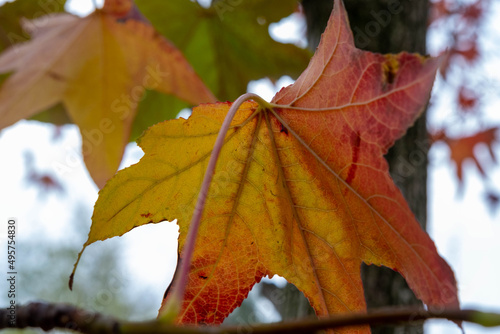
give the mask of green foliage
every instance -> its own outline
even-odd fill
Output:
[[[210,8],[203,8],[198,3],[182,0],[137,0],[136,3],[141,11],[160,33],[173,42],[183,53],[195,70],[220,101],[233,100],[245,92],[249,81],[267,77],[275,80],[286,74],[296,78],[305,69],[310,57],[310,52],[290,44],[284,44],[274,41],[269,34],[269,25],[293,13],[297,5],[296,0],[276,1],[259,0],[255,1],[237,1],[233,2],[221,1],[214,2]]]
[[[21,18],[29,19],[29,20],[38,18],[44,15],[57,12],[63,12],[66,0],[50,0],[44,1],[18,0],[17,1],[5,4],[0,7],[0,52],[3,52],[7,48],[17,43],[26,41],[30,39],[30,35],[22,28],[20,22]],[[43,20],[38,23],[43,25]]]

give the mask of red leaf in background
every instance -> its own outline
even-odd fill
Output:
[[[458,103],[461,108],[462,109],[467,112],[471,111],[477,105],[478,101],[478,97],[474,91],[465,87],[462,86],[459,90],[458,95]]]
[[[37,169],[35,165],[33,153],[29,152],[25,152],[25,163],[27,174],[26,178],[29,183],[39,188],[45,194],[51,191],[56,191],[62,193],[66,192],[61,182],[53,175],[45,172],[41,172]]]
[[[463,165],[466,160],[472,160],[482,175],[486,176],[484,168],[484,163],[479,160],[474,151],[476,145],[483,144],[487,146],[491,161],[496,163],[496,160],[492,146],[496,139],[496,134],[500,127],[494,127],[479,132],[472,136],[457,138],[456,139],[445,136],[441,139],[449,146],[451,152],[450,159],[456,164],[456,168],[457,177],[461,187],[463,180]]]
[[[451,64],[456,63],[457,56],[458,56],[466,61],[467,65],[474,63],[479,57],[479,51],[475,39],[461,41],[459,43],[458,41],[454,44],[450,50],[441,51],[440,56],[443,60],[441,66],[439,70],[445,80]]]
[[[475,24],[475,21],[479,20],[482,16],[484,11],[483,3],[484,1],[479,0],[474,3],[470,5],[469,5],[463,10],[462,17],[464,20],[468,21],[468,24]]]
[[[452,9],[451,11],[449,1],[445,0],[439,0],[431,3],[431,9],[430,20],[429,25],[443,18],[445,18],[452,14]]]
[[[461,55],[467,62],[471,63],[477,60],[479,56],[479,53],[477,45],[476,37],[471,37],[471,39],[458,43],[452,51],[453,54]]]

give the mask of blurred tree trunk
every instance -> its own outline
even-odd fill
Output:
[[[426,55],[426,35],[429,5],[429,1],[389,0],[344,0],[357,47],[363,49],[380,53],[398,53],[402,51],[417,52]],[[390,150],[386,156],[390,166],[390,171],[393,178],[405,197],[418,220],[425,230],[427,211],[427,158],[428,146],[425,113]],[[392,305],[417,305],[422,304],[408,287],[404,279],[397,273],[384,267],[368,266],[363,265],[362,273],[368,309]],[[310,48],[314,50],[319,42],[321,34],[325,27],[333,6],[333,0],[301,0],[307,22],[307,35]],[[424,333],[421,325],[404,327],[377,327],[372,329],[373,333]]]

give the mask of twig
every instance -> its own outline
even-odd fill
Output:
[[[233,326],[177,326],[158,321],[138,322],[123,322],[114,318],[97,313],[89,312],[70,305],[58,304],[32,303],[24,306],[18,306],[15,313],[15,322],[10,318],[11,312],[3,306],[0,310],[0,329],[35,327],[48,331],[56,328],[69,329],[82,333],[117,334],[140,334],[144,333],[171,334],[235,334],[243,332],[250,332],[254,334],[268,334],[309,333],[323,329],[365,325],[410,324],[433,318],[447,319],[458,322],[463,321],[471,322],[487,327],[495,327],[500,326],[500,314],[483,312],[475,310],[468,310],[446,309],[437,311],[414,308],[389,308],[360,313],[343,314],[321,319],[306,319],[283,323],[261,324],[253,325],[245,324]]]
[[[87,311],[71,305],[61,304],[48,304],[35,302],[23,306],[19,306],[14,310],[7,308],[0,309],[0,329],[9,328],[20,328],[33,327],[40,328],[47,331],[57,328],[68,329],[83,333],[119,333],[120,324],[118,320],[101,314]]]

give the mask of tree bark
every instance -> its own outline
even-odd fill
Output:
[[[395,0],[344,0],[357,48],[380,53],[397,53],[404,51],[426,54],[426,36],[429,6],[428,1]],[[427,155],[429,144],[427,138],[425,112],[400,140],[395,143],[386,156],[393,179],[402,192],[421,225],[425,230],[427,213]],[[362,274],[368,309],[392,305],[415,305],[421,304],[399,274],[385,267],[367,266],[363,265]],[[310,48],[314,50],[319,42],[321,32],[323,32],[333,6],[333,0],[301,0],[307,23],[307,35]],[[372,327],[372,333],[423,333],[423,325],[400,327]]]

